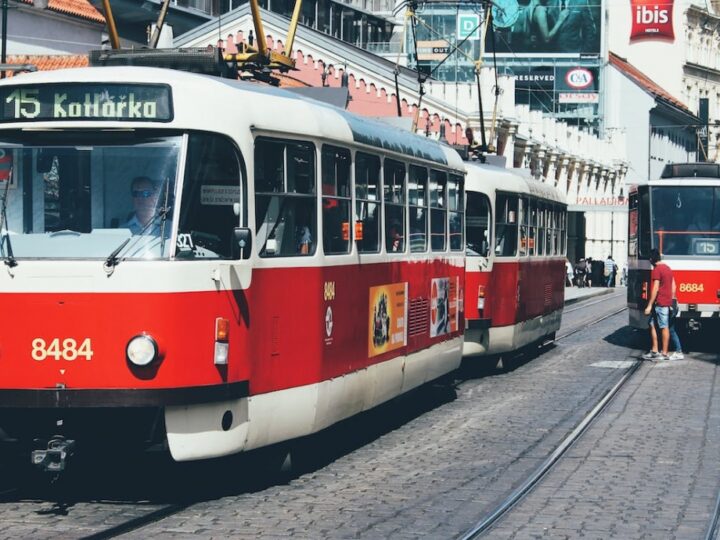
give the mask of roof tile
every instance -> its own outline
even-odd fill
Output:
[[[93,6],[89,0],[49,0],[48,5],[48,9],[52,11],[100,23],[105,23],[105,17],[98,9]],[[33,5],[35,0],[19,0],[26,4]]]
[[[626,60],[618,55],[610,51],[609,56],[609,63],[627,76],[647,92],[668,102],[689,114],[693,114],[685,104],[673,96],[641,71]]]
[[[9,64],[30,64],[36,66],[38,71],[54,70],[68,68],[85,67],[89,65],[89,61],[87,55],[12,55],[7,58]]]

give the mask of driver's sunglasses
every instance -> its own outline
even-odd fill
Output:
[[[153,196],[157,193],[155,190],[132,190],[132,196],[135,198],[149,198]]]

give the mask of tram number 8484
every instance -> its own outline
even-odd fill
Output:
[[[90,338],[86,338],[78,345],[77,339],[69,338],[64,339],[56,338],[52,339],[49,343],[42,338],[37,338],[32,341],[32,358],[37,361],[43,361],[49,357],[59,360],[73,361],[79,358],[84,358],[89,361],[94,355]]]

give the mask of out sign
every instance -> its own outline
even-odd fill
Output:
[[[674,41],[673,19],[672,21],[673,7],[673,0],[631,0],[632,27],[630,41],[634,41],[644,39],[660,39]]]

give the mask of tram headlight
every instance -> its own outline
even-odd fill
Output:
[[[130,339],[126,348],[126,355],[128,360],[135,366],[146,366],[153,362],[158,356],[158,346],[155,340],[150,336],[146,334],[141,334]]]

